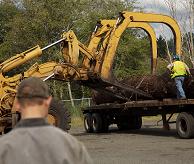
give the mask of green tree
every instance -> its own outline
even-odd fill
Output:
[[[4,45],[3,47],[1,44],[3,44],[5,41],[6,43],[6,35],[10,32],[11,28],[12,28],[10,24],[15,16],[19,13],[19,10],[14,3],[10,0],[3,0],[5,1],[0,1],[0,47],[1,50],[4,51],[4,49],[8,49],[9,47]],[[1,61],[3,56],[1,53],[0,53]]]
[[[19,11],[13,2],[9,0],[5,0],[7,1],[0,1],[0,44],[4,42],[4,39],[6,35],[9,31],[10,29],[9,24],[12,20],[13,18]]]
[[[141,30],[127,29],[123,34],[120,40],[118,47],[114,64],[114,73],[117,78],[126,78],[127,76],[145,74],[149,74],[151,71],[150,58],[151,60],[150,47],[149,38],[144,31],[144,34]]]
[[[116,0],[113,1],[109,0],[99,0],[95,1],[91,0],[74,0],[76,1],[68,0],[63,1],[55,0],[22,0],[20,6],[20,13],[15,16],[10,25],[11,29],[7,35],[5,36],[5,40],[3,44],[0,48],[1,55],[7,57],[11,56],[15,53],[21,52],[37,44],[43,46],[56,40],[59,39],[63,31],[68,31],[69,29],[73,29],[77,35],[80,40],[84,42],[88,40],[93,29],[97,21],[102,18],[107,19],[118,16],[118,12],[124,10],[132,9],[132,2],[130,3],[126,1]],[[53,54],[56,50],[50,51],[46,54]]]
[[[135,1],[121,0],[71,0],[24,0],[14,3],[11,1],[18,14],[13,14],[10,20],[11,21],[5,20],[9,26],[9,30],[3,34],[4,39],[2,43],[0,43],[0,54],[1,59],[8,58],[16,53],[22,52],[31,47],[38,44],[42,47],[47,44],[55,41],[60,38],[63,31],[67,31],[71,29],[75,32],[79,40],[86,44],[98,20],[103,19],[115,19],[118,17],[118,13],[125,10],[132,11]],[[149,43],[148,39],[143,33],[135,31],[127,31],[127,36],[123,35],[124,36],[121,40],[121,46],[118,47],[116,62],[117,73],[124,76],[126,73],[131,74],[144,73],[150,70],[149,60],[150,62]],[[44,62],[50,60],[59,60],[59,47],[55,47],[45,52],[43,56],[40,58],[39,62]],[[55,83],[51,83],[50,85],[54,93],[59,97],[68,95],[66,89],[66,85],[62,86],[59,82]],[[76,97],[81,97],[80,89],[76,89],[73,94]],[[3,7],[2,3],[0,3],[0,7]],[[11,9],[7,11],[12,13]],[[145,60],[147,64],[145,68]],[[25,67],[30,66],[26,64]],[[72,88],[79,88],[76,86]],[[5,3],[5,0],[1,1]],[[63,95],[61,93],[63,89]]]
[[[158,56],[162,58],[167,58],[167,49],[165,39],[160,35],[158,39],[157,40],[157,44],[158,48],[157,46]]]

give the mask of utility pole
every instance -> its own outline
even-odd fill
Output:
[[[71,89],[70,82],[67,82],[69,94],[70,99],[72,107],[74,108],[75,106],[72,95]]]

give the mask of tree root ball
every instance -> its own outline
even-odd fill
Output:
[[[135,76],[129,76],[119,82],[123,83],[134,88],[136,88],[141,90],[152,95],[153,99],[175,98],[176,98],[176,87],[173,79],[170,78],[170,73],[171,72],[167,71],[161,75],[155,75]],[[114,97],[102,92],[98,92],[94,90],[93,90],[92,94],[92,98],[95,104],[111,103],[115,102],[120,103],[126,102],[126,100],[119,100],[118,98]],[[184,89],[186,93],[187,98],[194,98],[194,69],[190,69],[191,73],[193,77],[186,77],[184,84]],[[147,99],[140,96],[138,98],[132,93],[127,92],[123,94],[130,100],[138,100]]]

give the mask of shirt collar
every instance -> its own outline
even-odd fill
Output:
[[[26,119],[23,119],[18,122],[15,127],[15,128],[30,127],[34,127],[45,126],[49,126],[49,125],[45,119],[43,118],[30,118]]]

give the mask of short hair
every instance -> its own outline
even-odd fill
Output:
[[[39,78],[35,77],[31,77],[26,79],[25,79],[19,84],[16,96],[20,105],[24,106],[28,104],[29,105],[42,105],[44,100],[48,98],[50,94],[49,93],[49,89],[46,83]]]
[[[44,100],[46,99],[43,98],[17,98],[19,103],[22,107],[28,106],[41,105],[42,105]]]

